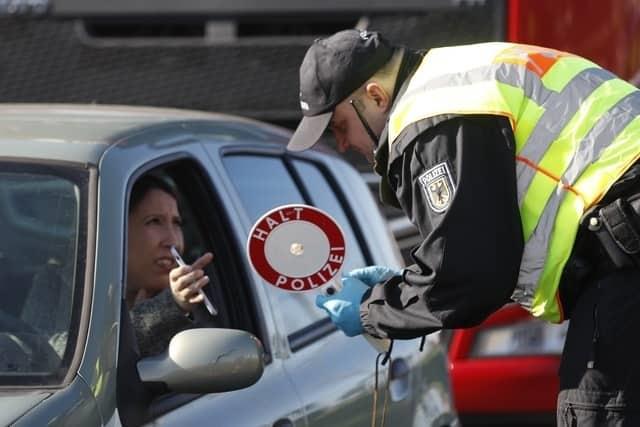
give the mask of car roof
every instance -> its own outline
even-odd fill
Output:
[[[208,123],[213,127],[235,125],[235,128],[250,128],[254,132],[272,136],[274,142],[288,141],[289,131],[275,126],[249,119],[229,115],[189,110],[148,107],[84,104],[0,104],[0,157],[28,157],[39,158],[58,157],[61,150],[65,153],[66,160],[97,163],[103,152],[110,146],[132,135],[157,125],[180,126],[190,122]]]

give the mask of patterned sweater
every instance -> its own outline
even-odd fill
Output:
[[[162,352],[167,348],[172,337],[179,332],[196,327],[196,323],[189,319],[186,314],[182,311],[174,300],[170,289],[166,289],[153,297],[137,302],[130,311],[131,320],[135,333],[141,356],[144,357],[155,355]]]

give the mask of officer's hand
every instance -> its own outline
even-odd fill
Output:
[[[373,265],[362,268],[355,269],[344,275],[345,277],[349,277],[357,279],[369,286],[374,286],[378,283],[385,282],[394,276],[401,274],[401,271],[384,266]]]
[[[316,296],[316,306],[326,311],[335,325],[344,332],[345,335],[352,337],[362,333],[363,329],[360,317],[360,303],[364,294],[369,287],[364,283],[357,279],[349,277],[342,278],[342,289],[338,292],[330,296],[320,295]]]

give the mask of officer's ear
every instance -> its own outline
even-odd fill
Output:
[[[391,97],[384,88],[377,81],[371,81],[365,85],[365,90],[366,96],[370,98],[375,104],[381,110],[386,112],[390,107],[390,103]]]

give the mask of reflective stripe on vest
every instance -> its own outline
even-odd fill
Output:
[[[563,52],[532,46],[503,43],[485,43],[473,45],[434,49],[427,54],[392,112],[389,125],[390,148],[405,127],[420,120],[442,114],[497,114],[509,118],[516,138],[516,161],[517,191],[525,243],[518,282],[512,298],[538,316],[557,322],[564,320],[557,292],[563,270],[572,250],[580,220],[586,209],[599,201],[609,188],[640,155],[640,91],[588,60]]]

